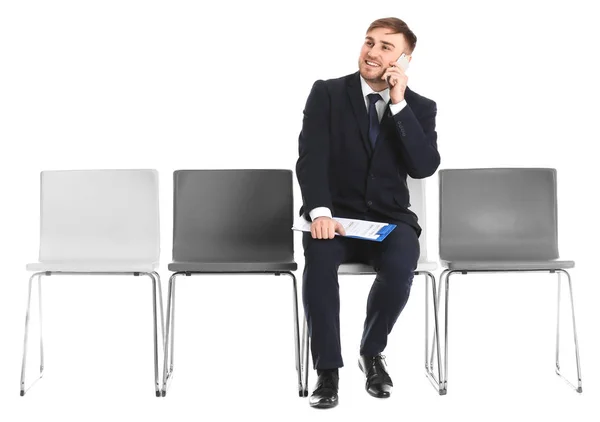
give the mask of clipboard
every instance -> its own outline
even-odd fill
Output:
[[[397,227],[395,224],[370,221],[336,217],[332,218],[342,224],[346,232],[345,238],[346,237],[372,241],[381,242]],[[301,216],[294,224],[292,228],[294,230],[310,232],[311,223]],[[340,236],[337,232],[335,236]]]

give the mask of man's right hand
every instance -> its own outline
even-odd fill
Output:
[[[311,232],[312,238],[321,239],[333,239],[336,232],[342,235],[346,234],[342,224],[335,220],[331,218],[326,216],[321,216],[312,221],[311,226]]]

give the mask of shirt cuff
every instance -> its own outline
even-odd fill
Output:
[[[389,107],[392,114],[393,115],[397,114],[399,112],[407,105],[406,100],[403,100],[396,104],[389,103]]]
[[[332,219],[332,215],[330,209],[327,207],[318,207],[316,208],[315,208],[309,212],[309,215],[312,221],[319,217],[326,216]]]

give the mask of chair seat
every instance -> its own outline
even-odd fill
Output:
[[[27,264],[26,269],[29,271],[41,271],[64,272],[153,272],[158,266],[157,262],[152,263],[148,262],[124,261],[80,261],[70,262],[65,261],[61,262],[44,262]]]
[[[372,266],[366,264],[360,263],[345,263],[340,265],[338,270],[338,274],[343,275],[375,274],[377,273]],[[415,272],[422,271],[432,271],[437,269],[437,262],[423,261],[418,263]]]
[[[447,261],[441,260],[442,266],[451,270],[520,270],[542,270],[563,269],[574,268],[575,264],[574,261],[555,260],[549,261]]]
[[[175,261],[168,265],[168,269],[175,272],[182,271],[211,273],[212,272],[236,273],[257,272],[268,272],[291,271],[297,270],[297,264],[294,262],[179,262]]]
[[[437,270],[438,266],[437,262],[429,261],[423,261],[417,263],[417,267],[415,271],[417,272],[422,271],[432,271]]]

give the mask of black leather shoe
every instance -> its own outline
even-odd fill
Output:
[[[377,398],[386,398],[390,396],[393,384],[391,379],[385,368],[384,361],[385,357],[380,354],[376,356],[359,356],[359,368],[362,370],[366,377],[366,383],[365,388],[370,395]]]
[[[324,370],[318,377],[317,383],[315,389],[309,399],[309,403],[311,407],[325,409],[337,406],[338,402],[338,390],[339,376],[336,370]]]

